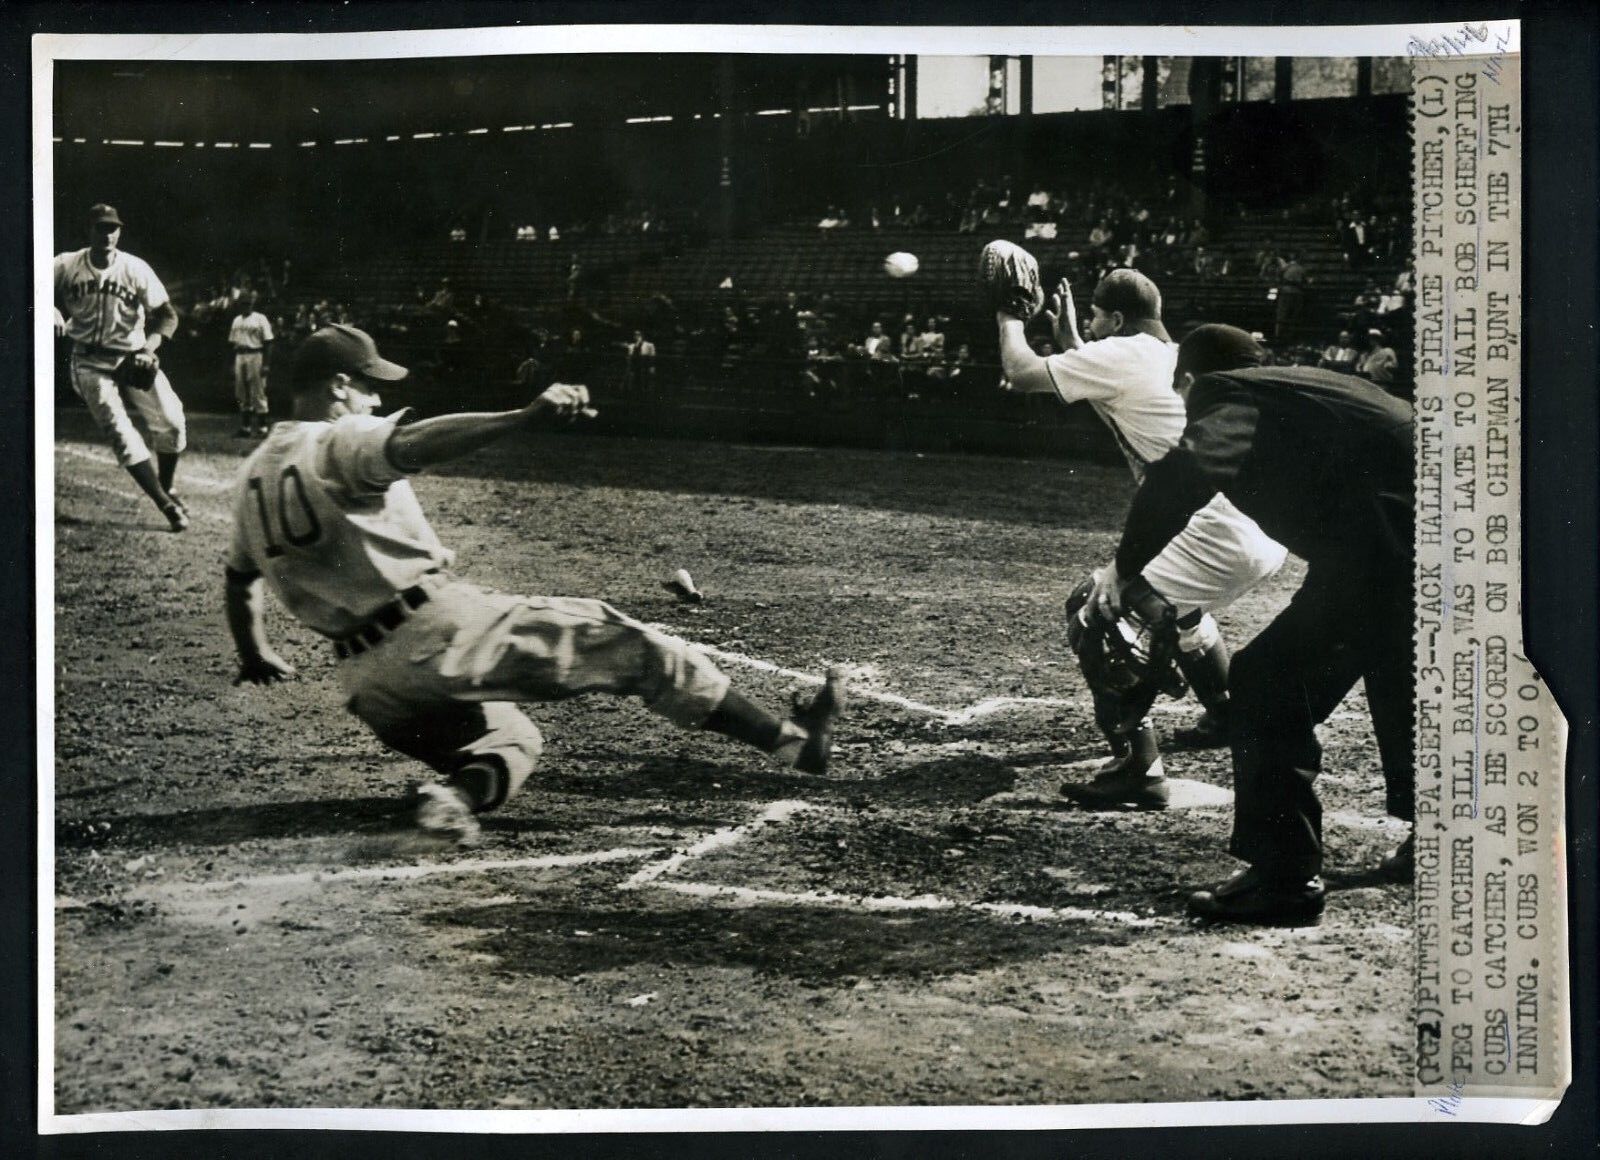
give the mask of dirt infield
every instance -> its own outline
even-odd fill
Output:
[[[1382,817],[1382,781],[1359,690],[1324,729],[1330,906],[1322,926],[1296,931],[1194,930],[1182,919],[1185,893],[1229,873],[1226,751],[1168,755],[1187,807],[1149,816],[1071,809],[1056,790],[1101,757],[1083,688],[1061,644],[1059,605],[1074,583],[1108,555],[1131,489],[1123,470],[1052,463],[552,436],[531,437],[417,482],[418,493],[465,576],[510,591],[599,596],[711,648],[741,687],[774,704],[836,662],[860,673],[835,776],[787,774],[712,736],[681,733],[631,703],[596,697],[532,710],[548,739],[543,765],[523,794],[487,820],[484,846],[460,852],[413,834],[406,797],[421,768],[384,751],[339,704],[329,649],[273,607],[268,628],[301,678],[272,690],[238,690],[220,604],[226,484],[245,448],[223,419],[197,417],[180,484],[197,519],[188,535],[171,536],[74,410],[60,413],[56,450],[56,1112],[222,1107],[561,1108],[1079,1103],[1409,1095],[1411,892],[1375,883],[1368,872],[1399,831]],[[1296,566],[1220,618],[1236,645],[1261,626],[1299,580]],[[708,601],[683,606],[658,585],[678,567],[690,569]],[[1187,722],[1194,705],[1163,703],[1162,726]]]

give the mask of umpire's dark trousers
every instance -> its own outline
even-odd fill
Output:
[[[1360,678],[1364,682],[1386,784],[1388,813],[1403,820],[1413,818],[1414,763],[1413,588],[1409,567],[1358,568],[1312,565],[1306,580],[1285,610],[1233,658],[1229,682],[1236,811],[1230,853],[1272,874],[1306,879],[1319,873],[1322,865],[1321,807],[1313,786],[1323,758],[1315,732]]]

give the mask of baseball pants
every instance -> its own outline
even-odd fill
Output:
[[[1193,618],[1189,614],[1225,607],[1280,570],[1287,557],[1287,550],[1238,513],[1219,495],[1192,516],[1187,524],[1140,573],[1173,606],[1181,620]]]
[[[540,730],[513,702],[552,702],[593,692],[640,697],[648,708],[684,728],[699,728],[723,700],[731,682],[703,653],[686,642],[650,628],[596,599],[509,596],[455,580],[432,589],[430,600],[375,648],[342,661],[338,673],[349,707],[384,744],[447,775],[475,757],[496,756],[507,766],[509,797],[527,780],[543,749]]]
[[[264,359],[262,352],[236,352],[234,363],[234,376],[236,399],[238,411],[264,415],[269,412],[263,366]]]
[[[98,428],[108,439],[120,465],[126,468],[150,460],[152,447],[156,453],[179,453],[186,447],[186,427],[183,407],[164,372],[158,370],[153,387],[148,390],[123,389],[113,379],[114,368],[89,363],[74,356],[71,362],[71,375],[74,388],[86,404]],[[130,403],[150,431],[150,447],[146,444],[128,412]]]
[[[1404,820],[1413,818],[1414,767],[1413,590],[1408,572],[1380,575],[1315,567],[1283,612],[1234,657],[1230,676],[1235,816],[1230,852],[1245,861],[1300,879],[1316,875],[1322,866],[1321,809],[1313,784],[1322,764],[1322,750],[1314,732],[1358,681],[1363,679],[1385,780],[1387,813]]]

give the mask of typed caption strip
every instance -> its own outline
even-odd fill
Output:
[[[1413,54],[1413,174],[1415,185],[1417,432],[1417,646],[1416,1091],[1445,1116],[1456,1114],[1463,1099],[1493,1096],[1558,1098],[1569,1079],[1564,863],[1564,724],[1552,696],[1524,654],[1521,631],[1521,60],[1480,42],[1467,57],[1437,46]]]

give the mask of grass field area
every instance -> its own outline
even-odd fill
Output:
[[[220,602],[229,479],[246,449],[225,418],[195,416],[180,484],[196,517],[189,533],[171,536],[76,410],[60,412],[55,453],[55,1088],[58,1113],[164,1108],[339,1107],[493,1109],[1027,1104],[1410,1095],[1411,891],[1378,883],[1369,871],[1401,831],[1383,816],[1382,777],[1359,689],[1325,727],[1329,910],[1321,926],[1302,930],[1193,929],[1183,917],[1185,894],[1231,873],[1227,751],[1168,754],[1183,806],[1158,814],[1086,813],[1058,795],[1104,754],[1063,640],[1060,607],[1071,587],[1110,555],[1132,489],[1125,470],[1072,463],[614,439],[574,433],[529,436],[418,481],[416,490],[465,577],[509,592],[600,597],[708,648],[744,690],[776,707],[836,662],[853,666],[856,695],[828,778],[786,773],[711,735],[682,733],[632,702],[596,697],[529,709],[547,736],[543,762],[522,794],[486,820],[484,845],[462,852],[414,833],[407,793],[427,771],[381,747],[340,704],[331,649],[273,607],[268,628],[300,678],[272,689],[238,689]],[[1301,574],[1294,560],[1281,576],[1218,617],[1237,647],[1280,608]],[[677,568],[689,568],[708,599],[681,605],[659,586]],[[1199,711],[1170,700],[1157,707],[1163,732]]]

